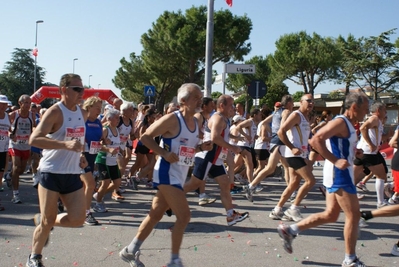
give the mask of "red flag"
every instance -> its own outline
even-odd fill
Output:
[[[37,57],[38,55],[38,48],[34,48],[32,51],[33,56]]]
[[[233,4],[233,0],[226,0],[226,2],[231,8]]]

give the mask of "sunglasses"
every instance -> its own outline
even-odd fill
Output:
[[[304,99],[304,101],[307,101],[309,103],[313,103],[314,102],[313,99]]]
[[[76,86],[67,86],[67,88],[70,88],[74,91],[78,93],[79,93],[83,92],[85,88],[84,87]]]

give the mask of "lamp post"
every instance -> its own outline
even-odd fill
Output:
[[[73,61],[73,75],[75,71],[75,61],[79,59],[78,58],[74,58]]]
[[[101,84],[98,84],[98,90],[99,88]]]
[[[37,40],[38,26],[39,23],[44,23],[44,21],[42,20],[38,20],[36,21],[36,25],[35,42],[35,48],[34,48],[36,51],[34,53],[35,58],[34,69],[34,92],[36,91],[36,87],[37,73],[36,73],[37,71]]]
[[[91,88],[90,83],[90,77],[92,77],[92,75],[89,75],[88,85],[90,89]]]

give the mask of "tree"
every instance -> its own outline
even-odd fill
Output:
[[[165,11],[153,24],[151,29],[140,38],[144,49],[139,57],[142,64],[139,68],[147,74],[137,78],[133,67],[128,72],[126,68],[129,62],[125,61],[123,66],[116,75],[114,81],[116,87],[133,92],[136,97],[143,99],[142,92],[138,96],[138,91],[131,85],[124,82],[140,80],[142,85],[149,84],[156,86],[157,106],[161,106],[175,95],[177,90],[182,83],[189,82],[203,84],[205,68],[205,50],[207,10],[205,6],[189,8],[184,15],[180,10],[176,12]],[[252,28],[251,20],[245,15],[241,17],[235,16],[228,10],[222,10],[214,13],[214,35],[213,64],[220,62],[228,62],[232,60],[243,60],[243,56],[249,53],[252,46],[247,42]],[[140,63],[136,61],[132,62],[134,66]]]
[[[215,91],[216,92],[212,92],[211,95],[212,99],[217,99],[223,94],[221,92]]]
[[[276,41],[276,50],[270,63],[272,74],[276,76],[276,79],[283,81],[288,79],[297,84],[303,86],[305,95],[308,93],[313,95],[316,87],[321,83],[335,78],[335,70],[338,66],[339,52],[332,38],[324,38],[315,33],[311,36],[304,31],[300,31],[302,32],[283,35],[280,39]]]
[[[395,44],[390,42],[390,36],[395,33],[396,28],[382,33],[379,36],[363,37],[359,39],[360,49],[351,54],[346,58],[348,66],[349,66],[357,70],[354,75],[356,84],[365,91],[370,90],[374,100],[378,99],[378,94],[387,90],[396,88],[397,84],[399,81],[399,54],[395,46]]]
[[[31,49],[16,48],[12,55],[11,60],[6,62],[4,69],[0,75],[0,87],[1,93],[7,95],[10,101],[16,104],[18,100],[21,95],[26,94],[30,95],[33,94],[34,74],[34,59],[31,55]],[[45,75],[44,69],[37,65],[37,87],[35,88],[40,88],[42,86]]]
[[[293,95],[292,93],[292,97],[294,101],[295,102],[299,102],[304,94],[304,92],[302,91],[299,91],[295,92]]]

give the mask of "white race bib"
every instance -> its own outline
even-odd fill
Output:
[[[195,150],[195,148],[182,145],[179,148],[179,160],[178,164],[184,166],[193,166],[194,162]]]

